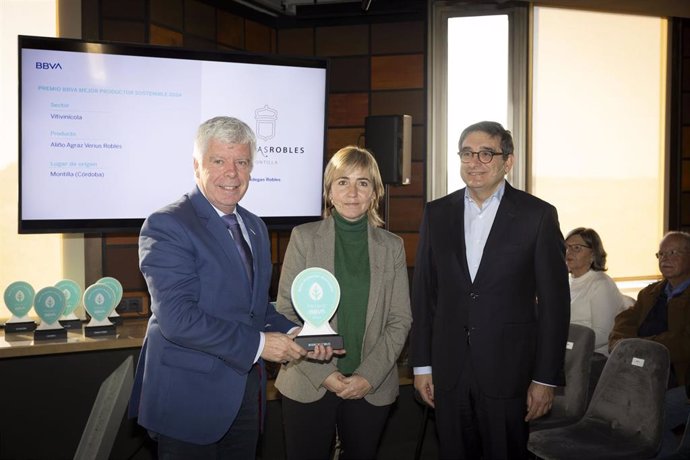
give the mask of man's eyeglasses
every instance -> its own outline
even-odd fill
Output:
[[[504,152],[494,152],[493,150],[483,149],[476,152],[469,150],[462,150],[457,154],[460,156],[461,162],[466,163],[470,162],[473,156],[476,155],[479,161],[484,164],[490,163],[495,155],[502,155]]]
[[[675,250],[665,251],[660,251],[655,254],[656,258],[660,260],[663,258],[675,258],[680,256],[681,255],[686,253],[686,251],[685,251],[674,249]]]
[[[584,245],[580,244],[566,244],[566,251],[571,251],[575,253],[579,253],[585,248],[591,248],[591,246]]]

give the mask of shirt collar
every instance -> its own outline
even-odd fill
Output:
[[[690,285],[690,278],[677,286],[673,288],[669,282],[666,283],[665,290],[666,295],[668,299],[670,299],[679,295],[687,289]]]
[[[496,190],[488,199],[484,201],[484,206],[495,198],[497,202],[501,201],[505,191],[505,184],[506,182],[504,178],[501,182]],[[475,203],[474,202],[469,193],[469,188],[465,186],[464,196],[466,203],[469,202]]]

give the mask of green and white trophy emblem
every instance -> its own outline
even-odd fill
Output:
[[[343,337],[339,335],[331,328],[329,321],[336,312],[340,298],[340,289],[337,279],[327,270],[317,267],[311,267],[300,272],[295,278],[291,287],[291,294],[293,306],[304,322],[303,328],[294,341],[310,352],[317,345],[330,346],[334,349],[344,349]]]
[[[4,302],[8,309],[12,313],[12,317],[6,323],[13,323],[34,322],[27,316],[33,306],[35,294],[34,288],[28,283],[24,281],[15,281],[8,286],[4,292]]]

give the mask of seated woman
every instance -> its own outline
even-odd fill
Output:
[[[566,262],[570,274],[571,306],[571,323],[579,324],[592,328],[595,333],[595,352],[608,357],[608,337],[613,326],[616,315],[624,309],[624,299],[612,278],[605,274],[607,253],[605,251],[600,237],[594,230],[589,228],[580,227],[571,231],[566,238]]]

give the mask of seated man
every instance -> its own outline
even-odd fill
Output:
[[[664,442],[662,448],[662,453],[672,451],[677,444],[671,430],[684,423],[690,411],[690,404],[684,389],[690,370],[690,288],[690,233],[673,231],[666,234],[660,243],[659,252],[656,254],[663,279],[646,287],[640,292],[634,305],[618,314],[609,337],[609,350],[611,351],[620,339],[637,337],[648,339],[665,345],[669,350],[671,365],[666,401]]]

